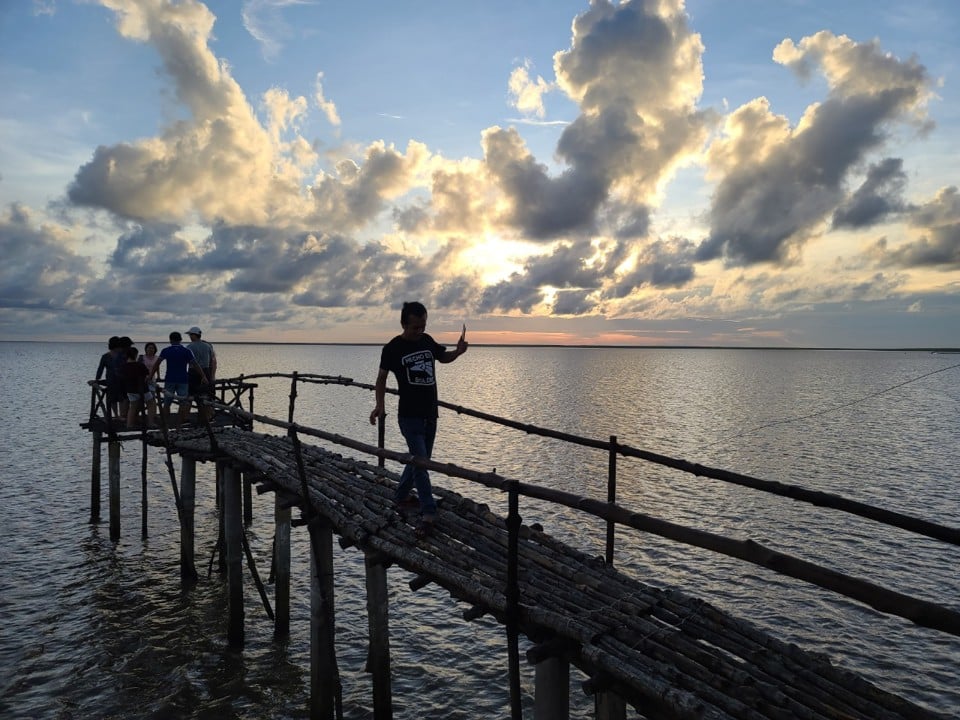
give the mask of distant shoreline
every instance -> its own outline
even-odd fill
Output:
[[[681,350],[765,350],[788,351],[859,351],[882,352],[927,352],[937,354],[960,354],[960,348],[940,347],[882,347],[868,348],[864,347],[766,346],[700,345],[646,345],[580,344],[470,343],[471,347],[522,348],[612,349],[654,350],[658,349]],[[299,346],[382,347],[383,342],[297,342],[216,340],[214,345],[276,345]],[[103,343],[98,340],[36,340],[0,339],[0,343],[53,343],[76,344]]]

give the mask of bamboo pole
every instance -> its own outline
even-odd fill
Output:
[[[141,439],[141,538],[145,540],[148,536],[148,491],[147,480],[148,446],[144,429]]]
[[[223,506],[222,510],[224,529],[225,552],[220,554],[226,555],[228,591],[228,642],[233,647],[242,647],[244,640],[244,611],[242,562],[243,558],[242,537],[240,476],[238,471],[231,466],[225,464],[223,482]]]
[[[310,536],[311,558],[311,719],[331,720],[334,716],[340,694],[339,675],[336,662],[334,628],[333,545],[331,526],[320,517],[311,520],[308,526]]]
[[[111,435],[111,439],[108,444],[108,473],[109,495],[110,535],[112,541],[117,542],[120,538],[120,525],[121,521],[120,510],[120,455],[121,443],[115,439],[115,435]]]
[[[280,493],[275,493],[275,504],[274,513],[275,525],[274,548],[274,561],[273,565],[275,610],[276,614],[274,628],[274,637],[285,637],[289,635],[290,621],[290,577],[291,555],[290,547],[291,533],[291,511],[289,505],[286,505]]]
[[[610,442],[608,464],[608,485],[607,502],[611,505],[616,505],[617,459],[617,437],[614,435],[610,435]],[[605,558],[608,565],[613,566],[615,534],[615,523],[612,519],[607,519],[606,528],[606,553]]]
[[[100,522],[101,490],[101,449],[103,434],[101,430],[94,430],[93,436],[91,479],[90,523],[94,524]]]
[[[241,537],[243,549],[256,588],[260,597],[266,613],[269,619],[276,620],[264,587],[256,567],[255,561],[246,535],[245,529],[241,526]]]
[[[373,688],[374,714],[375,720],[392,720],[392,697],[390,665],[389,614],[389,598],[386,567],[380,560],[380,556],[366,552],[365,559],[369,640],[367,670],[372,674]]]
[[[535,681],[534,720],[569,720],[569,699],[570,695],[569,678],[569,663],[565,658],[553,656],[542,660],[535,665]]]
[[[196,477],[196,459],[182,454],[181,461],[181,482],[180,499],[181,503],[180,526],[181,580],[188,583],[196,581],[198,577],[195,565],[195,499]]]
[[[253,521],[252,494],[251,482],[246,476],[245,472],[242,479],[243,495],[243,522],[245,526],[251,525]]]
[[[513,720],[522,720],[522,714],[520,672],[518,640],[518,608],[520,597],[519,585],[518,532],[520,525],[518,483],[512,481],[509,488],[509,513],[507,524],[509,532],[507,566],[507,584],[506,588],[507,610],[507,628],[511,710]]]

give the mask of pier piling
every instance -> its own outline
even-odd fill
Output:
[[[183,455],[181,466],[181,484],[180,491],[181,511],[180,515],[181,577],[184,582],[193,582],[198,578],[195,566],[195,507],[196,485],[196,462],[194,458]]]
[[[387,568],[379,554],[365,552],[365,559],[369,639],[367,669],[372,675],[373,684],[374,720],[392,720],[392,697],[390,677],[390,653],[388,612],[389,600],[387,584]]]
[[[120,457],[121,443],[115,439],[111,439],[108,444],[108,473],[109,495],[110,535],[112,541],[117,542],[120,538]]]
[[[290,624],[290,588],[291,554],[290,546],[291,536],[291,510],[280,493],[275,493],[275,509],[274,514],[275,522],[273,576],[274,580],[275,621],[274,633],[275,637],[285,637],[289,634]]]
[[[92,453],[91,484],[90,523],[94,524],[100,522],[101,486],[101,449],[103,434],[100,430],[92,431],[93,440]]]
[[[228,641],[232,647],[242,647],[244,640],[243,562],[241,513],[241,476],[239,471],[229,465],[225,465],[222,474],[224,538],[225,552],[220,554],[226,556],[228,591]]]

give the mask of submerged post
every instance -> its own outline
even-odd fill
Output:
[[[222,512],[224,527],[224,541],[227,569],[228,591],[228,643],[235,647],[242,646],[244,639],[244,620],[242,560],[243,556],[242,538],[240,473],[234,467],[225,465],[223,473],[223,503]]]
[[[91,484],[90,523],[98,523],[100,519],[101,487],[101,457],[102,431],[97,430],[93,432],[92,465],[91,472]]]
[[[180,495],[181,501],[180,526],[181,572],[182,581],[191,582],[197,580],[197,574],[195,566],[195,499],[196,477],[196,459],[182,454]]]
[[[618,694],[606,689],[601,689],[596,696],[596,720],[626,720],[626,702]]]
[[[111,438],[108,445],[108,472],[110,527],[110,536],[112,541],[117,542],[120,537],[120,441]]]
[[[243,491],[243,521],[245,526],[251,525],[253,516],[252,511],[252,484],[245,473],[242,481]]]
[[[365,557],[369,638],[367,669],[372,675],[373,684],[374,720],[392,720],[392,694],[390,674],[390,653],[388,612],[389,598],[387,585],[386,566],[374,555],[368,552]]]
[[[339,675],[336,662],[334,630],[333,536],[332,527],[323,517],[313,517],[309,523],[311,554],[311,717],[329,720],[333,718],[339,695]]]
[[[569,698],[570,694],[569,679],[569,663],[565,658],[554,656],[543,659],[535,665],[535,683],[534,720],[569,720]]]
[[[290,621],[290,576],[291,554],[290,548],[291,532],[291,509],[283,500],[280,493],[274,493],[275,501],[274,574],[275,614],[275,637],[283,637],[289,635]]]
[[[148,446],[144,430],[141,440],[142,447],[141,458],[141,535],[142,539],[146,539],[148,535],[148,499],[147,484]]]
[[[518,509],[519,505],[519,482],[510,480],[508,487],[508,516],[507,520],[508,542],[506,605],[506,616],[511,714],[514,720],[522,720],[522,712],[518,633],[519,611],[519,561],[518,554],[521,519]]]

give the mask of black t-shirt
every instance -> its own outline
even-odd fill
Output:
[[[128,393],[137,393],[146,392],[148,388],[146,382],[149,371],[141,362],[125,362],[117,371],[119,379],[123,386],[124,391]]]
[[[438,417],[435,359],[442,356],[446,351],[445,347],[439,344],[429,335],[423,333],[417,341],[409,341],[397,336],[384,346],[381,354],[380,367],[394,373],[398,384],[399,398],[398,417],[419,417],[434,418]]]

